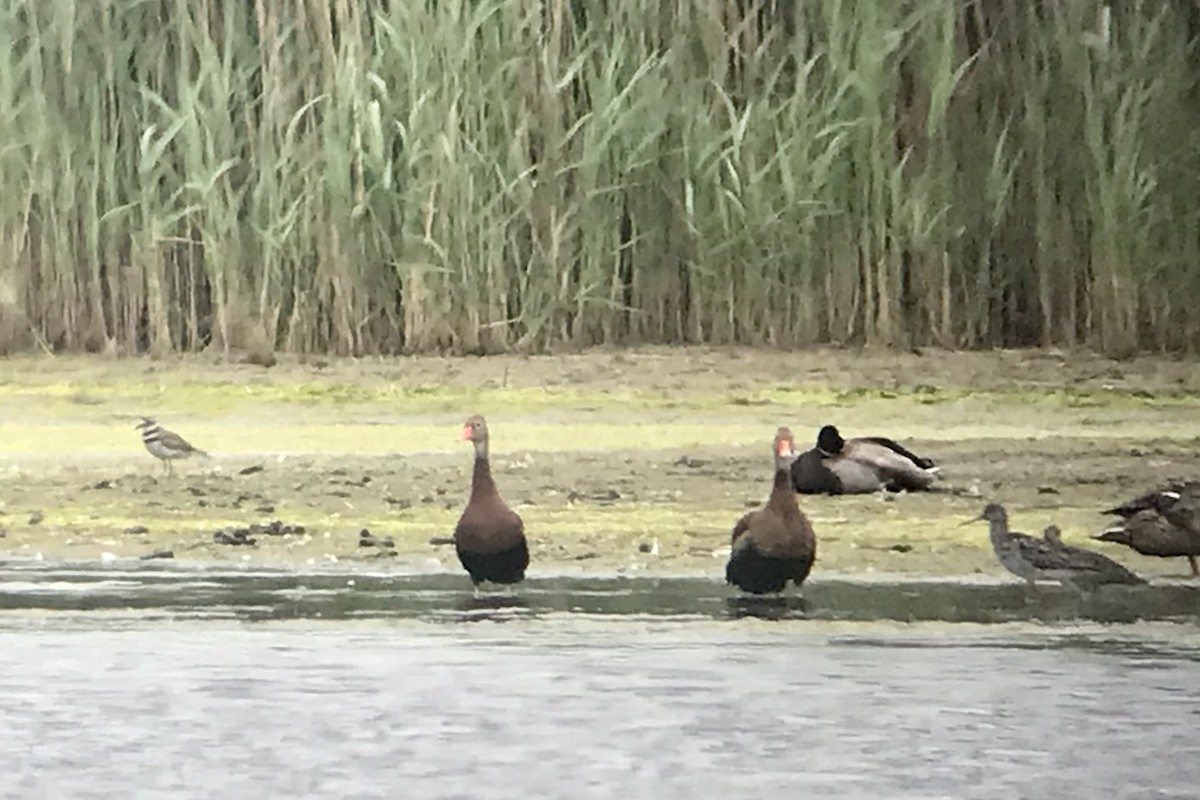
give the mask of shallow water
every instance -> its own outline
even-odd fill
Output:
[[[817,581],[786,603],[746,605],[712,580],[549,579],[531,582],[510,594],[475,598],[460,577],[139,567],[135,569],[8,564],[0,573],[0,713],[7,739],[0,751],[0,798],[196,797],[659,798],[672,791],[696,798],[762,796],[777,790],[838,798],[1195,797],[1200,780],[1200,630],[1194,586],[1151,586],[1082,596],[1062,590],[986,583]]]
[[[993,623],[1027,621],[1050,622],[1084,620],[1126,624],[1141,620],[1200,623],[1200,582],[1178,581],[1135,586],[1113,585],[1088,593],[1052,584],[1031,587],[1009,580],[815,578],[805,583],[803,598],[794,592],[782,598],[741,597],[714,578],[634,578],[619,576],[567,576],[530,578],[517,589],[474,594],[464,574],[408,574],[351,566],[320,570],[135,561],[52,564],[34,561],[0,562],[0,610],[60,610],[93,611],[135,609],[154,616],[257,619],[296,619],[394,618],[443,620],[467,617],[536,618],[557,613],[727,619],[748,616],[782,619],[873,621],[877,620]]]

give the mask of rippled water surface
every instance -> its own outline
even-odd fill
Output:
[[[1009,585],[814,583],[803,602],[747,606],[712,581],[569,580],[533,582],[509,596],[475,598],[455,576],[410,577],[246,572],[40,568],[9,565],[0,576],[0,712],[6,744],[0,748],[0,798],[218,797],[623,798],[740,798],[780,793],[821,798],[1197,797],[1200,780],[1200,633],[1194,587],[1147,587],[1086,597]]]

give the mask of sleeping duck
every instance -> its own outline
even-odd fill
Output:
[[[815,447],[799,456],[792,466],[793,485],[797,492],[808,494],[852,494],[871,493],[884,489],[892,491],[930,489],[938,470],[932,460],[917,456],[892,440],[884,437],[866,437],[844,440],[835,426],[827,425],[820,429]]]

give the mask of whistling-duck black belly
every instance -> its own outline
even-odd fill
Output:
[[[490,552],[470,549],[456,543],[456,551],[461,564],[468,573],[473,583],[490,582],[500,584],[512,584],[522,582],[530,560],[527,543],[523,538],[514,545],[506,549]]]
[[[789,580],[799,586],[809,574],[813,563],[813,557],[775,557],[763,553],[751,541],[736,543],[726,567],[726,581],[744,591],[755,594],[777,593],[784,590]]]

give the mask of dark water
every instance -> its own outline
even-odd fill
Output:
[[[10,565],[0,568],[0,798],[479,798],[728,798],[778,796],[837,798],[1197,798],[1200,789],[1200,590],[1186,585],[1127,588],[1084,596],[1051,587],[1034,592],[1012,584],[813,582],[800,600],[774,605],[735,603],[714,580],[534,580],[511,595],[475,598],[460,577]]]

